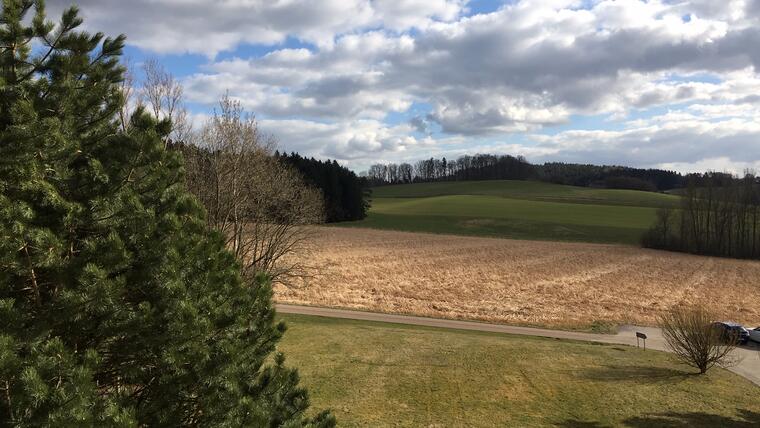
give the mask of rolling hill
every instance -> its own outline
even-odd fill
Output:
[[[679,196],[657,193],[626,190],[598,189],[559,185],[540,182],[499,180],[487,181],[425,183],[384,186],[373,189],[372,206],[369,216],[362,221],[339,224],[345,226],[412,231],[526,239],[591,242],[637,244],[642,234],[653,223],[658,208],[678,206]]]

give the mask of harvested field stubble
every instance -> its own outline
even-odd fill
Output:
[[[652,325],[661,312],[675,305],[690,303],[705,303],[722,317],[752,325],[760,321],[760,262],[712,258],[642,249],[628,246],[509,240],[372,230],[324,227],[316,229],[317,247],[309,257],[308,263],[319,268],[319,274],[301,287],[277,287],[275,299],[279,302],[505,323],[571,328],[585,328],[601,323]]]

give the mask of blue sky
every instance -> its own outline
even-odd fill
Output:
[[[87,29],[128,35],[126,54],[138,72],[146,58],[156,58],[184,85],[186,105],[199,128],[223,93],[228,93],[259,118],[261,128],[277,137],[281,149],[323,158],[334,158],[359,171],[376,162],[404,162],[432,156],[452,156],[483,151],[524,155],[533,162],[556,161],[621,164],[692,171],[710,169],[738,172],[760,166],[760,75],[760,0],[691,1],[641,0],[303,0],[226,0],[219,2],[196,0],[79,0]],[[47,1],[52,16],[58,14],[69,1]]]

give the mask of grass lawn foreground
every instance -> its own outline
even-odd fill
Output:
[[[695,375],[686,367],[675,363],[668,354],[627,347],[495,334],[294,315],[280,315],[290,326],[279,348],[287,355],[289,364],[299,367],[303,382],[309,389],[315,409],[332,407],[341,426],[521,426],[603,427],[612,426],[711,427],[715,426],[746,427],[760,425],[760,389],[744,379],[723,369],[716,369],[704,376]]]

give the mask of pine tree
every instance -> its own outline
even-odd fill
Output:
[[[308,406],[307,392],[300,387],[297,372],[284,366],[284,359],[275,349],[285,327],[274,321],[270,287],[264,278],[243,282],[237,263],[224,247],[222,239],[207,230],[199,204],[183,189],[181,159],[161,144],[171,126],[155,120],[140,109],[134,113],[128,134],[119,130],[115,118],[122,101],[119,85],[124,75],[119,60],[125,39],[81,32],[77,8],[67,9],[57,27],[46,20],[42,0],[3,0],[0,21],[0,426],[333,426],[333,417],[325,411],[311,420],[303,416]]]

